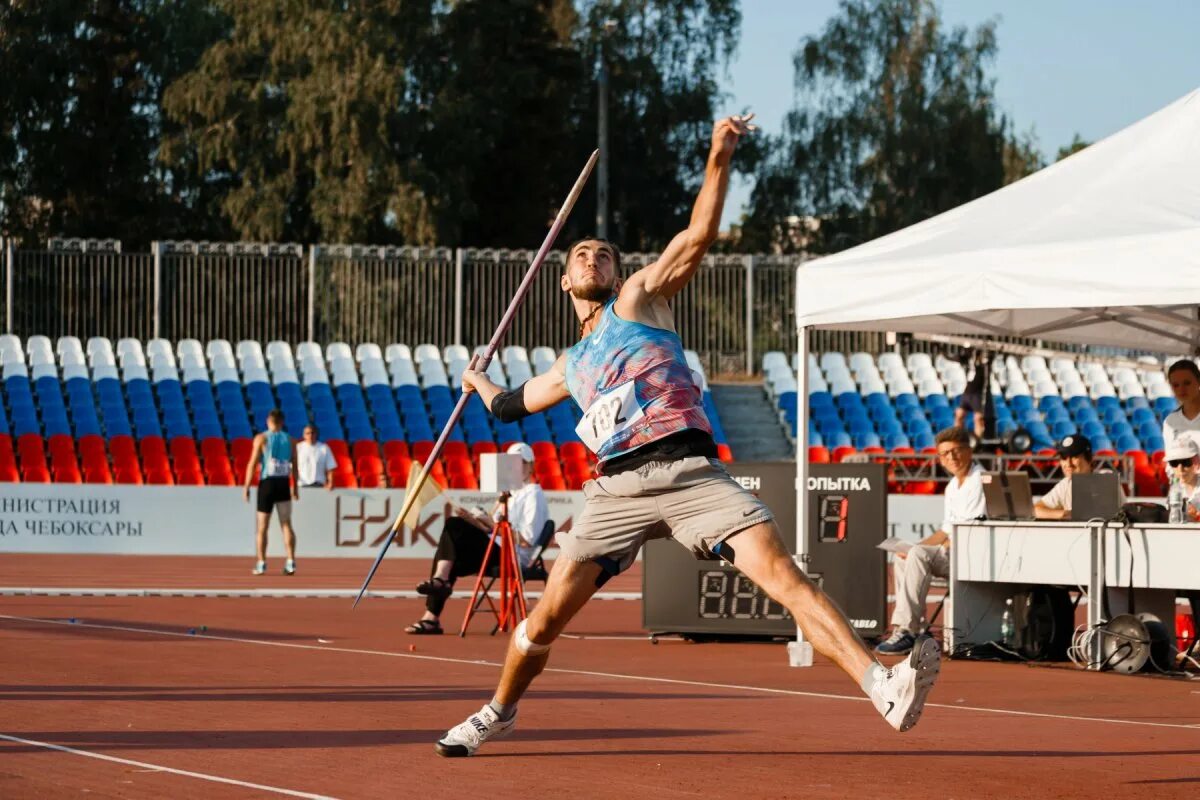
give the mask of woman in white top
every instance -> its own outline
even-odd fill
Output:
[[[1169,366],[1167,375],[1172,391],[1180,407],[1168,415],[1163,421],[1163,439],[1166,446],[1170,447],[1180,435],[1186,435],[1200,446],[1200,369],[1191,359],[1180,359]]]

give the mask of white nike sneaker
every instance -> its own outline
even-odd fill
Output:
[[[915,726],[921,715],[926,699],[938,676],[940,669],[939,646],[933,638],[923,638],[918,640],[908,658],[887,671],[887,675],[873,686],[870,696],[875,707],[892,727],[901,732],[905,732]]]
[[[261,575],[265,574],[266,570],[266,561],[257,561],[253,570],[252,571],[252,575]]]
[[[470,716],[467,720],[451,729],[435,745],[435,752],[444,757],[464,757],[473,755],[483,743],[492,739],[502,738],[510,733],[515,725],[516,713],[506,721],[501,720],[489,703],[478,712]]]

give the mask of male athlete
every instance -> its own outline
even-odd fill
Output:
[[[570,246],[560,287],[569,294],[581,326],[581,341],[561,355],[551,370],[506,393],[479,371],[463,372],[463,391],[477,391],[496,417],[510,422],[573,397],[586,412],[576,431],[599,458],[599,476],[583,485],[586,506],[570,532],[557,534],[560,550],[541,599],[513,634],[494,700],[436,742],[436,751],[444,757],[471,756],[485,742],[508,734],[514,727],[518,700],[547,663],[549,649],[569,621],[607,579],[629,567],[646,539],[670,537],[700,556],[719,555],[788,609],[817,651],[832,659],[861,686],[888,723],[902,732],[914,726],[939,670],[936,642],[923,639],[905,662],[888,671],[874,659],[835,604],[799,570],[784,547],[770,510],[727,475],[717,458],[712,433],[675,329],[669,301],[688,283],[717,233],[729,175],[730,160],[740,136],[752,130],[749,115],[716,122],[704,180],[687,229],[674,237],[658,261],[619,282],[619,251],[605,240],[587,239]]]

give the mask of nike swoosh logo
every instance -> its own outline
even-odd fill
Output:
[[[893,709],[895,705],[894,701],[888,701],[888,706],[887,710],[884,714],[885,717],[890,714]]]
[[[747,517],[753,514],[757,513],[757,509],[751,509],[743,512],[743,517]]]

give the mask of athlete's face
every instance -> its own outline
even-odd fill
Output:
[[[616,259],[612,248],[606,243],[596,240],[586,240],[577,244],[568,254],[566,267],[561,280],[562,289],[569,292],[575,297],[586,301],[601,302],[611,297],[616,285]]]

